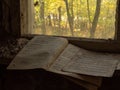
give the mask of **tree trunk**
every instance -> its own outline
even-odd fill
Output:
[[[91,23],[90,12],[89,1],[90,0],[87,0],[87,9],[89,21],[89,27]]]
[[[58,9],[59,17],[59,28],[61,31],[61,5]]]
[[[101,0],[96,0],[96,9],[94,17],[92,24],[92,26],[90,30],[90,37],[93,38],[94,38],[95,32],[97,25],[100,13],[101,4]]]
[[[41,26],[41,30],[44,35],[46,32],[45,22],[44,15],[44,1],[43,0],[39,0],[40,4],[40,14]]]
[[[48,23],[49,21],[48,25],[51,26],[52,26],[52,24],[51,15],[48,15],[48,21],[49,19]]]
[[[73,4],[73,0],[71,0],[70,3],[69,7],[70,5],[71,7],[70,6],[71,15],[71,19],[72,31],[74,30],[74,17]]]
[[[71,14],[70,13],[69,9],[68,0],[63,0],[65,1],[67,13],[68,19],[69,24],[72,36],[74,36],[73,31],[73,18]]]
[[[55,28],[56,26],[57,15],[55,14],[53,14],[53,24]]]

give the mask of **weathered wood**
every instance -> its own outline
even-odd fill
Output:
[[[0,16],[1,20],[0,18],[0,25],[1,23],[0,28],[0,34],[1,36],[0,37],[5,38],[9,35],[10,37],[10,35],[15,37],[19,37],[20,35],[20,8],[19,10],[20,6],[19,0],[15,1],[17,0],[2,0],[0,3],[1,3],[1,7],[0,8],[3,10],[0,10],[1,15]]]
[[[120,53],[120,42],[116,40],[107,40],[93,39],[88,39],[74,38],[68,38],[69,42],[73,44],[82,48],[87,49],[92,51],[103,52],[116,53]]]
[[[28,8],[27,1],[29,0],[20,0],[20,14],[21,28],[21,34],[27,34],[28,32],[28,28],[27,25],[28,27],[27,20],[27,8],[28,10],[27,6]]]
[[[33,32],[34,18],[34,11],[33,0],[20,0],[20,17],[21,27],[20,25],[21,29],[21,34],[31,34]]]
[[[115,31],[115,39],[119,41],[120,41],[120,0],[117,0],[117,6],[116,11],[116,15],[115,19],[116,17],[115,26],[116,30]]]
[[[9,0],[10,2],[11,18],[11,22],[12,34],[18,37],[20,36],[20,0]]]

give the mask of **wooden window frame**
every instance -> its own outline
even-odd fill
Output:
[[[33,3],[33,0],[20,0],[20,15],[21,29],[21,35],[24,34],[30,34],[33,29],[34,20],[33,18],[34,16],[33,17],[34,13],[32,9],[34,8],[32,8],[33,6],[32,7]]]
[[[115,24],[115,40],[116,40],[120,41],[120,0],[117,0],[116,15],[115,19],[116,17]]]

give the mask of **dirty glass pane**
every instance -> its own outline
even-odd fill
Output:
[[[35,19],[34,25],[34,29],[33,34],[39,34],[50,35],[65,36],[78,37],[95,38],[99,38],[103,39],[114,38],[115,30],[115,21],[116,5],[116,1],[118,0],[34,0],[34,9],[35,15],[34,19]]]

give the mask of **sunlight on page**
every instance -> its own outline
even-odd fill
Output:
[[[44,68],[48,68],[52,63],[54,61],[67,45],[68,43],[68,41],[64,38],[51,37],[47,36],[49,37],[45,36],[37,36],[35,37],[21,50],[10,64],[8,67],[8,69],[21,69],[19,70],[23,69],[21,70],[29,69]]]

